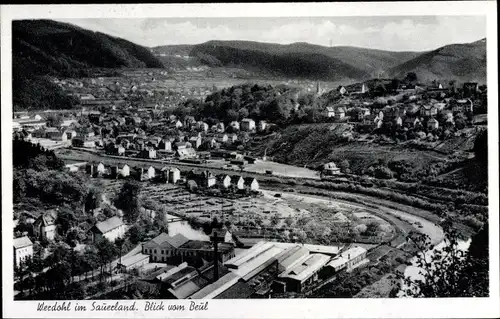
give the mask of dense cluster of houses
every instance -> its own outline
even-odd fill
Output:
[[[334,105],[327,106],[322,112],[323,117],[341,121],[357,122],[359,127],[368,132],[384,127],[395,128],[422,128],[428,131],[433,131],[440,127],[447,128],[454,128],[456,116],[464,117],[474,111],[475,104],[473,96],[484,93],[479,91],[477,83],[464,83],[463,98],[457,98],[450,93],[450,89],[444,89],[441,84],[435,88],[405,88],[398,91],[404,98],[397,101],[393,100],[388,105],[382,106],[355,97],[370,90],[363,84],[349,93],[343,85],[337,89],[341,97]]]

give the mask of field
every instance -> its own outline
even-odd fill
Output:
[[[229,226],[234,233],[243,238],[272,238],[276,240],[303,240],[308,243],[317,243],[330,244],[355,240],[368,246],[382,242],[394,239],[399,229],[393,221],[375,213],[369,209],[363,209],[361,205],[354,205],[343,202],[329,200],[293,194],[282,194],[283,197],[275,197],[275,192],[263,191],[261,196],[232,199],[217,197],[212,197],[191,193],[183,187],[170,184],[143,182],[141,196],[145,199],[154,201],[158,204],[169,214],[184,218],[197,224],[209,223],[215,218]],[[112,197],[118,192],[124,180],[104,180],[106,197]]]

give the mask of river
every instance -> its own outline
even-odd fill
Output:
[[[209,236],[204,233],[202,229],[194,229],[188,222],[183,220],[184,221],[176,221],[168,223],[168,232],[170,236],[174,236],[179,233],[183,235],[189,239],[194,240],[209,241]],[[177,219],[180,217],[174,215],[166,214],[168,220],[173,219]]]
[[[407,278],[411,278],[414,280],[420,279],[421,281],[424,277],[418,272],[422,269],[416,265],[417,257],[413,257],[410,261],[412,265],[405,268],[404,275]],[[442,241],[432,249],[427,251],[425,254],[426,260],[430,260],[436,251],[437,250],[444,248],[446,244],[445,241]],[[462,240],[458,242],[458,249],[462,251],[467,251],[471,242],[470,238],[467,240]],[[403,291],[409,287],[403,284],[401,289],[398,294],[399,298],[404,296]]]

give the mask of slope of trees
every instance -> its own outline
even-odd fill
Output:
[[[145,48],[125,40],[94,32],[63,23],[47,20],[21,20],[12,22],[13,78],[13,104],[15,110],[28,109],[71,109],[77,102],[74,98],[66,96],[59,87],[51,83],[45,76],[82,77],[91,75],[96,68],[117,68],[121,67],[148,68],[163,68],[163,64]]]

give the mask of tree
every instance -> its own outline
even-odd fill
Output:
[[[142,225],[134,224],[129,229],[127,233],[129,239],[132,244],[136,244],[143,240],[145,236],[145,232],[144,227],[140,226]]]
[[[243,107],[244,108],[239,109],[238,114],[240,119],[243,119],[248,117],[249,116],[249,112],[248,109]]]
[[[408,72],[404,80],[407,82],[412,83],[417,81],[418,80],[417,75],[417,74],[413,72]]]
[[[487,168],[488,164],[488,134],[487,130],[482,130],[477,136],[474,143],[473,149],[475,156],[476,159],[482,166]]]
[[[140,213],[139,209],[141,206],[141,198],[139,197],[141,186],[142,185],[135,181],[127,181],[122,187],[115,201],[116,208],[122,209],[125,218],[128,222],[132,223],[136,222],[138,218]]]
[[[95,246],[97,250],[97,254],[99,257],[99,262],[101,269],[101,276],[105,275],[104,274],[104,270],[107,263],[111,263],[113,257],[117,254],[117,250],[115,246],[108,240],[105,238],[103,238],[96,242]]]
[[[82,265],[85,272],[85,276],[86,278],[89,271],[90,271],[93,278],[94,273],[94,269],[98,268],[99,262],[99,257],[95,248],[96,247],[87,247],[85,251],[83,253],[83,265]]]
[[[407,277],[400,273],[397,275],[397,279],[402,280],[405,287],[403,295],[414,297],[483,297],[488,296],[488,254],[488,225],[484,226],[472,239],[469,249],[465,251],[459,248],[459,234],[453,229],[451,220],[446,220],[442,225],[446,235],[443,248],[435,249],[433,255],[424,254],[433,248],[427,235],[420,233],[411,233],[408,239],[417,249],[416,264],[421,270],[422,279]]]
[[[59,210],[57,217],[57,224],[59,225],[58,230],[59,234],[64,235],[62,236],[66,235],[67,231],[71,228],[76,225],[77,218],[76,218],[72,210],[65,208],[63,208]]]
[[[228,109],[226,113],[226,117],[228,121],[234,121],[238,120],[239,116],[238,112],[237,111],[233,109]]]
[[[346,173],[350,173],[350,164],[348,160],[346,159],[345,159],[338,163],[338,166],[341,172]]]

